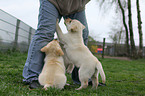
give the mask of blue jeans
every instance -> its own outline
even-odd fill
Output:
[[[41,48],[46,45],[46,44],[54,39],[54,35],[56,26],[56,22],[57,18],[61,19],[63,16],[64,20],[66,18],[76,19],[80,21],[80,22],[86,26],[87,27],[83,30],[83,34],[84,42],[86,45],[88,41],[88,28],[86,19],[85,12],[84,10],[80,12],[66,16],[64,16],[60,15],[58,11],[54,5],[52,4],[47,0],[40,0],[39,16],[38,19],[38,27],[32,40],[29,47],[27,59],[23,70],[23,77],[24,77],[23,81],[27,83],[31,83],[34,80],[38,80],[38,77],[43,67],[45,54],[40,51]]]

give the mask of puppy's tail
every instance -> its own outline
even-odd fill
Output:
[[[96,66],[96,67],[98,70],[100,74],[102,79],[102,83],[105,84],[106,79],[104,71],[100,62],[98,60]]]

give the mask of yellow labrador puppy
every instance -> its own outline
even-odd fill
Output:
[[[44,86],[44,88],[46,91],[48,87],[54,87],[60,89],[64,88],[64,86],[66,83],[65,68],[64,64],[63,57],[62,57],[64,54],[60,47],[60,46],[57,40],[53,40],[41,49],[42,52],[45,52],[46,56],[44,60],[45,62],[44,66],[41,73],[40,72],[39,79],[39,83]]]
[[[83,24],[82,24],[77,20],[66,19],[65,22],[65,24],[67,28],[68,32],[67,34],[63,34],[57,22],[56,26],[56,30],[58,37],[60,41],[64,46],[64,48],[69,59],[75,66],[80,67],[79,72],[79,78],[81,82],[81,86],[76,90],[79,90],[83,88],[87,88],[88,84],[88,79],[91,78],[92,80],[93,85],[92,88],[97,88],[98,84],[98,77],[99,73],[100,73],[102,80],[102,81],[105,85],[105,75],[101,64],[98,60],[89,50],[84,44],[83,41],[82,32],[85,27]]]

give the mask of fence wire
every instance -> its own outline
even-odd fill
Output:
[[[0,9],[0,51],[14,50],[18,50],[22,52],[26,52],[28,49],[28,47],[33,36],[35,32],[35,29],[34,29],[30,26],[26,24],[22,21],[7,13]]]

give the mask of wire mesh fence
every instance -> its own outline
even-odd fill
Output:
[[[31,40],[35,32],[35,29],[34,29],[30,26],[26,24],[20,20],[7,13],[0,9],[0,51],[13,50],[18,50],[22,52],[23,52],[27,51]]]

